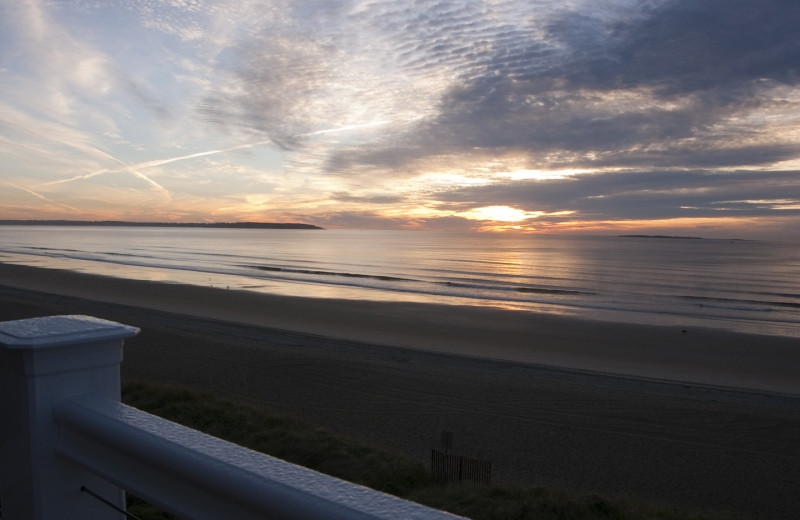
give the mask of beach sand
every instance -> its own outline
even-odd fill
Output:
[[[126,342],[123,378],[181,383],[267,406],[426,461],[444,431],[452,432],[455,452],[492,460],[494,479],[559,485],[611,495],[625,495],[704,509],[755,512],[770,518],[794,518],[800,514],[800,377],[800,339],[596,322],[504,310],[400,303],[360,302],[291,298],[213,288],[140,282],[0,263],[0,321],[55,314],[87,314],[141,327],[140,335]]]

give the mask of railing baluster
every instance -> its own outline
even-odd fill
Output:
[[[85,486],[81,486],[81,491],[89,495],[103,503],[115,511],[122,514],[127,518],[135,520],[141,520],[136,516],[119,507],[112,502],[104,498],[100,495],[89,489]]]

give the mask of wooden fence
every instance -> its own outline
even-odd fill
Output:
[[[432,474],[435,481],[443,485],[454,483],[470,482],[489,485],[491,478],[491,470],[492,462],[489,460],[481,460],[453,454],[441,451],[436,449],[432,449],[431,468]]]

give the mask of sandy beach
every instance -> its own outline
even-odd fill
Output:
[[[88,314],[137,326],[143,331],[126,343],[123,377],[187,384],[304,417],[319,424],[425,460],[444,430],[453,432],[455,451],[492,460],[495,479],[555,484],[613,495],[626,495],[703,509],[753,512],[768,518],[795,518],[800,512],[796,488],[800,473],[800,339],[736,334],[711,330],[617,324],[476,307],[302,299],[212,288],[140,282],[0,263],[0,321],[55,314]]]

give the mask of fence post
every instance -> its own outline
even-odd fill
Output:
[[[119,508],[124,508],[124,492],[118,487],[86,471],[57,455],[55,451],[58,433],[52,410],[60,400],[81,395],[94,394],[118,401],[120,396],[119,366],[122,359],[123,340],[138,333],[137,328],[86,316],[51,316],[16,321],[0,322],[0,511],[3,519],[51,520],[64,518],[121,519],[123,515],[88,493],[80,491],[84,487]]]

